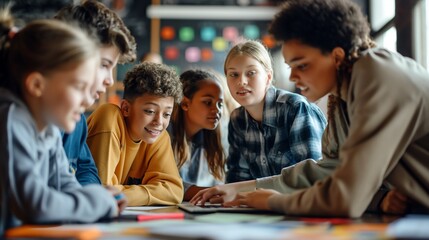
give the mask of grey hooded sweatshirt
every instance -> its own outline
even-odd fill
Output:
[[[116,202],[110,193],[100,185],[90,185],[83,187],[78,183],[74,175],[69,172],[69,164],[62,146],[60,131],[57,127],[50,125],[40,133],[37,129],[36,125],[26,105],[18,98],[7,90],[0,88],[0,237],[9,228],[17,226],[23,223],[42,224],[76,222],[93,222],[103,218],[116,216],[118,211]]]

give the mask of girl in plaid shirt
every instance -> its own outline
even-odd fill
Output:
[[[286,91],[274,88],[271,84],[273,77],[273,73],[270,55],[264,46],[259,42],[249,40],[238,44],[231,49],[226,58],[224,66],[224,71],[227,77],[227,83],[232,96],[241,106],[232,112],[228,130],[229,152],[227,160],[227,182],[234,182],[247,180],[279,174],[283,168],[294,164],[308,158],[315,159],[321,158],[321,137],[326,124],[326,120],[321,110],[315,105],[307,101],[303,96]]]

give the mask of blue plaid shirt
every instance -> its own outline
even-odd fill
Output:
[[[307,101],[303,96],[286,91],[270,87],[266,93],[263,114],[262,124],[260,125],[248,114],[244,107],[239,107],[232,112],[228,129],[228,140],[230,144],[229,153],[227,164],[228,169],[226,182],[234,182],[248,180],[280,174],[282,168],[292,165],[303,160],[311,158],[317,160],[321,158],[321,139],[326,123],[325,117],[321,110],[315,105]]]

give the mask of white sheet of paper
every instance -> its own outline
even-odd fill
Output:
[[[429,236],[429,215],[410,215],[405,217],[393,222],[393,223],[389,224],[387,231],[387,235],[392,237],[399,238],[403,238],[405,239],[410,238],[417,239],[422,238],[427,239]]]

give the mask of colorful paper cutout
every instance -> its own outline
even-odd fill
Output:
[[[262,41],[268,48],[272,48],[276,46],[276,42],[273,36],[271,35],[267,34],[262,37]]]
[[[212,49],[208,48],[203,48],[201,51],[201,60],[205,62],[211,61],[213,58],[213,54],[214,56]]]
[[[228,45],[224,38],[220,37],[217,37],[213,40],[212,45],[213,49],[216,51],[223,52],[221,51],[226,51],[226,50],[228,46]]]
[[[173,27],[169,26],[164,26],[163,28],[162,26],[161,33],[161,38],[164,40],[173,40],[175,37],[175,29]]]
[[[231,27],[225,27],[223,30],[223,37],[224,39],[229,41],[233,41],[237,39],[239,35],[238,29],[235,27],[229,26]]]
[[[201,29],[200,36],[203,41],[209,42],[213,40],[216,36],[216,31],[214,27],[202,27]]]
[[[193,40],[194,40],[194,29],[190,27],[181,27],[179,31],[179,37],[181,41],[185,42],[189,42]]]
[[[178,58],[179,56],[179,51],[177,47],[173,46],[169,46],[167,47],[166,47],[164,52],[164,56],[166,60],[174,60]]]
[[[185,53],[185,57],[187,61],[192,63],[194,62],[198,62],[200,60],[201,56],[201,52],[199,48],[197,47],[190,47],[186,49]]]
[[[260,37],[260,33],[259,28],[255,25],[248,25],[244,27],[244,34],[243,34],[245,38],[250,39],[258,39]]]

